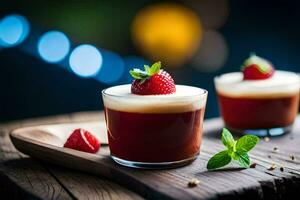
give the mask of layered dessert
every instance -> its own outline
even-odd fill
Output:
[[[157,77],[159,74],[167,77],[164,71],[157,69],[156,73],[146,80],[142,80],[137,79],[131,84],[117,86],[106,89],[102,92],[105,110],[105,114],[107,125],[109,144],[112,158],[119,163],[127,166],[149,168],[160,167],[167,167],[186,164],[196,158],[199,152],[202,136],[202,127],[207,95],[207,91],[194,87],[174,84],[173,79]]]
[[[264,135],[279,135],[289,131],[294,121],[298,111],[300,82],[299,77],[296,73],[277,70],[276,71],[270,62],[255,55],[253,55],[245,61],[241,72],[236,72],[225,74],[215,78],[215,86],[217,93],[222,116],[227,127],[234,130],[247,132],[263,136]]]

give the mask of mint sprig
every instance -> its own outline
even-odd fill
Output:
[[[155,74],[159,73],[159,72],[161,68],[161,62],[159,61],[160,62],[155,62],[155,63],[151,65],[151,67],[147,65],[144,65],[144,70],[134,68],[134,69],[129,71],[129,72],[134,79],[138,80],[142,83],[149,78]]]
[[[207,164],[207,169],[210,170],[219,168],[223,167],[228,164],[233,160],[237,162],[241,167],[245,168],[249,168],[250,164],[250,159],[248,153],[251,149],[253,149],[258,142],[259,142],[259,138],[257,136],[253,135],[246,135],[235,141],[230,131],[225,128],[223,128],[221,140],[224,145],[226,149],[216,154],[212,157],[209,160]]]

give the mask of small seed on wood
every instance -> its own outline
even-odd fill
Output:
[[[277,165],[276,164],[272,164],[268,169],[269,170],[273,170],[277,168]]]
[[[295,159],[294,155],[290,155],[290,158],[293,162]]]
[[[270,138],[268,137],[264,137],[264,141],[267,142],[271,141],[270,140]]]
[[[280,167],[280,171],[283,172],[284,170],[284,168],[282,167]]]
[[[269,156],[267,157],[271,159],[271,155],[267,155]]]
[[[256,168],[257,162],[256,164],[255,162],[251,164],[250,167],[251,168]]]
[[[194,178],[192,178],[188,183],[188,187],[196,187],[200,182],[198,179]]]
[[[279,151],[278,147],[274,147],[273,150],[274,152],[278,152]]]

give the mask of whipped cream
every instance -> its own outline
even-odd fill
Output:
[[[172,94],[162,95],[138,95],[131,93],[131,87],[130,83],[125,85],[122,85],[111,87],[102,91],[102,94],[105,107],[110,109],[127,112],[148,113],[174,113],[194,111],[202,108],[205,106],[207,97],[207,91],[203,89],[195,87],[189,86],[180,85],[176,85],[176,92]]]
[[[300,77],[298,74],[291,72],[276,70],[273,76],[270,78],[262,80],[243,80],[243,72],[236,72],[224,74],[215,78],[214,80],[216,89],[218,93],[228,96],[239,97],[250,97],[254,98],[267,97],[272,97],[272,98],[289,96],[299,94],[300,90]]]

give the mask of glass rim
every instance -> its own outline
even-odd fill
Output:
[[[128,95],[126,96],[122,94],[123,95],[115,94],[110,94],[106,92],[109,89],[113,87],[128,85],[131,85],[129,84],[124,84],[122,85],[118,85],[106,88],[101,91],[101,93],[103,96],[119,98],[127,98],[138,99],[142,99],[144,100],[145,98],[150,99],[163,99],[161,100],[168,99],[179,99],[192,98],[204,96],[208,94],[208,91],[205,89],[198,87],[186,85],[175,85],[178,86],[184,86],[191,87],[195,88],[200,89],[201,92],[195,94],[189,95],[176,96],[172,96],[172,94],[168,95],[169,94],[163,95]]]
[[[300,73],[293,72],[289,71],[283,71],[286,72],[292,73],[297,76],[298,76],[298,81],[290,82],[291,83],[283,82],[279,83],[281,84],[271,85],[265,85],[257,87],[250,85],[250,87],[263,89],[264,88],[270,88],[286,86],[293,85],[298,85],[300,90]],[[218,75],[213,78],[213,81],[215,86],[222,85],[230,86],[233,85],[239,85],[242,83],[225,83],[221,81],[220,80],[223,75],[235,73],[240,73],[238,72],[228,72],[230,73],[226,73]],[[262,82],[267,80],[247,80],[249,84],[261,81]],[[280,71],[282,70],[277,70]]]

